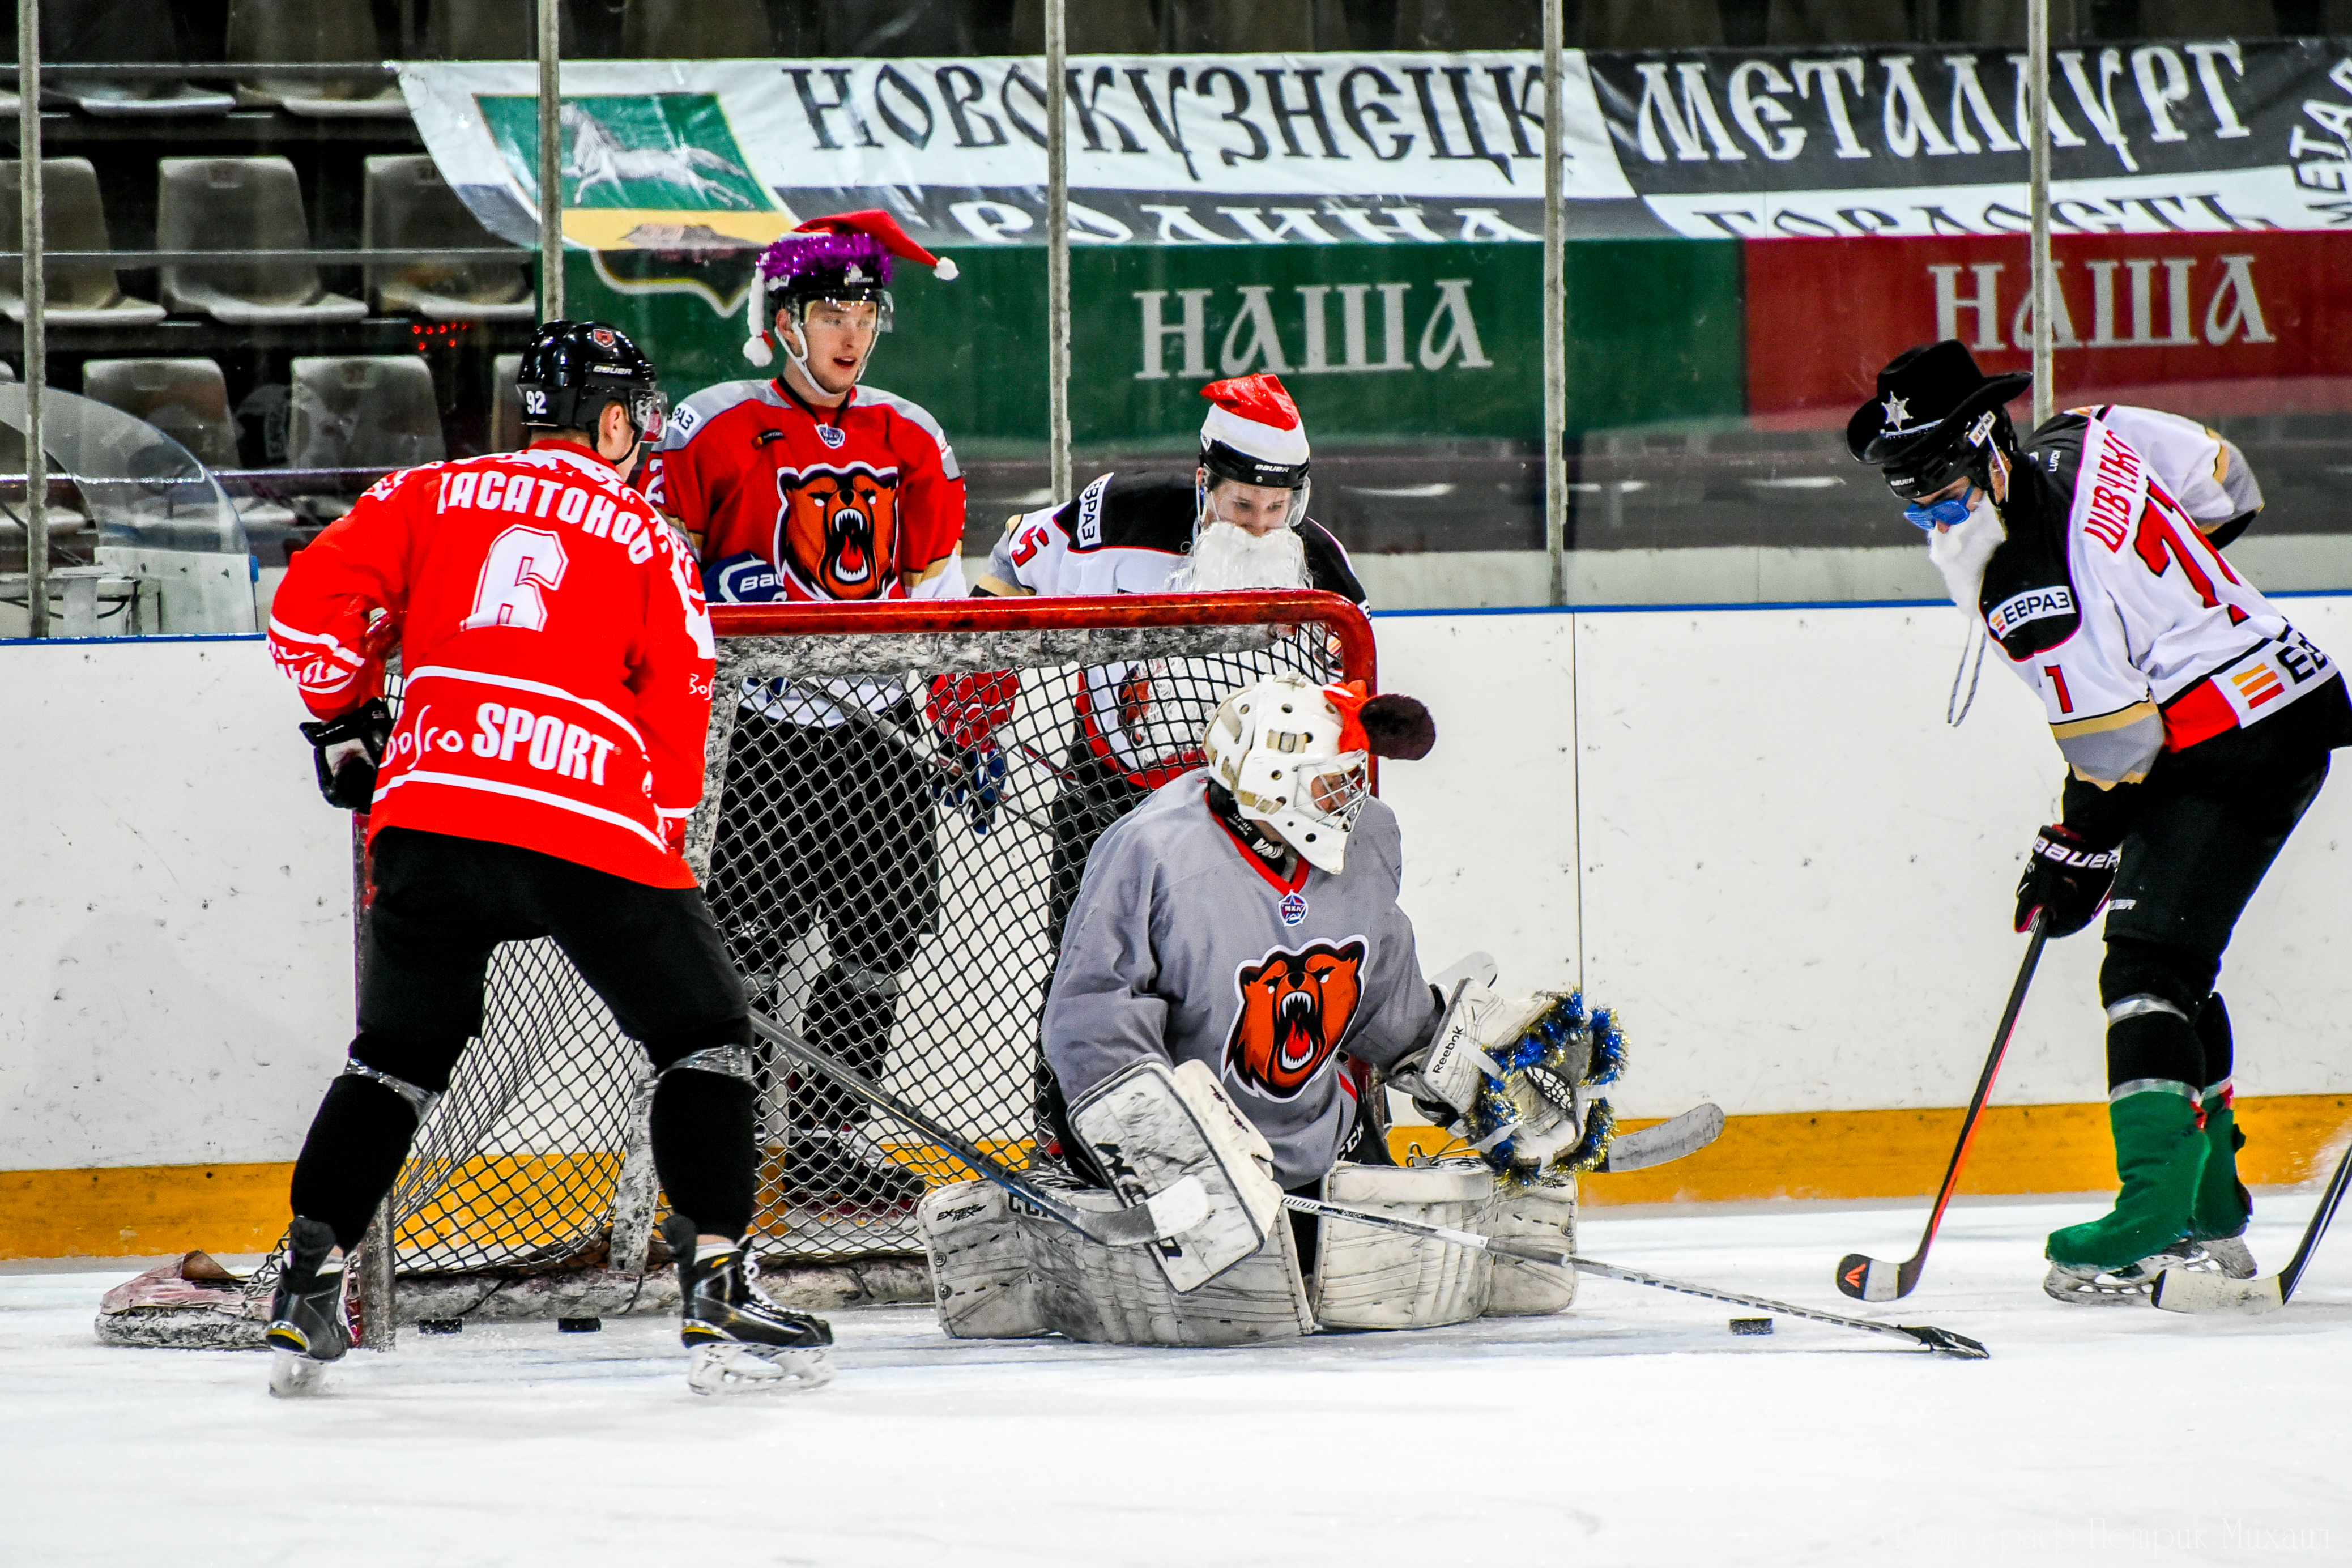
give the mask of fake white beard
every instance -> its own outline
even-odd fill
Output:
[[[1303,542],[1294,529],[1283,526],[1259,537],[1236,525],[1213,519],[1202,528],[1188,559],[1171,577],[1171,592],[1213,592],[1307,587]]]
[[[1990,556],[2006,539],[2006,531],[1997,510],[1981,492],[1967,521],[1946,531],[1930,532],[1928,546],[1930,557],[1947,584],[1948,592],[1964,616],[1972,620],[1978,616],[1983,578]]]

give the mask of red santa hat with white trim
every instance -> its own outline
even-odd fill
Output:
[[[770,245],[758,260],[746,299],[750,335],[742,352],[749,362],[763,367],[772,362],[771,300],[873,300],[882,305],[886,325],[891,306],[887,291],[895,258],[931,268],[940,281],[952,281],[959,270],[953,260],[937,256],[915,241],[890,214],[877,208],[810,218]]]
[[[1297,407],[1275,374],[1262,374],[1214,382],[1203,387],[1202,395],[1213,403],[1201,432],[1201,462],[1213,478],[1295,489],[1307,483],[1310,450]]]

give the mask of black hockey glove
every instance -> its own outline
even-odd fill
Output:
[[[2082,834],[2060,823],[2043,827],[2035,839],[2018,888],[2015,931],[2028,931],[2037,912],[2042,912],[2050,937],[2064,937],[2084,929],[2109,897],[2119,864],[2118,847],[2098,847]]]
[[[380,763],[393,727],[392,714],[383,699],[374,699],[333,720],[301,723],[299,729],[314,748],[314,765],[320,793],[331,806],[364,813],[372,804]]]

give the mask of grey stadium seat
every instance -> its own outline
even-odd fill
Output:
[[[632,58],[766,58],[777,50],[761,0],[626,0],[622,33],[624,56]]]
[[[1160,51],[1160,36],[1150,0],[1095,0],[1066,8],[1066,47],[1071,53],[1145,53]],[[1014,0],[1011,35],[1016,49],[1043,49],[1044,9],[1043,0]]]
[[[181,359],[94,359],[85,362],[83,395],[143,420],[170,436],[206,466],[217,468],[238,467],[237,430],[227,402],[225,378],[216,362],[204,358]]]
[[[330,63],[378,63],[383,59],[371,6],[353,0],[229,0],[226,51],[230,61],[274,64]],[[406,118],[406,104],[396,85],[274,79],[238,85],[239,100],[255,107],[278,107],[296,115],[328,118]],[[502,0],[505,5],[520,6],[524,0]]]
[[[381,311],[412,311],[432,321],[535,321],[536,313],[529,252],[519,251],[517,263],[413,261],[368,267],[366,283],[368,296]],[[485,247],[499,244],[444,180],[430,155],[370,156],[364,163],[363,246],[370,248]]]
[[[1905,0],[1770,0],[1767,16],[1766,42],[1770,46],[1826,45],[1905,42],[1912,37],[1912,21]]]
[[[446,454],[436,395],[429,369],[422,358],[411,355],[297,358],[293,361],[288,461],[291,468],[403,468],[443,458]]]
[[[46,267],[47,320],[58,326],[148,326],[164,320],[163,307],[122,294],[114,269],[102,262],[51,262]],[[57,250],[108,250],[111,248],[94,167],[87,159],[44,159],[42,175],[47,245]],[[21,223],[22,163],[13,160],[0,163],[0,233],[13,251]],[[25,319],[20,260],[0,260],[0,309],[14,321]]]
[[[42,58],[58,63],[170,64],[180,58],[171,10],[165,0],[41,0]],[[96,116],[139,117],[224,113],[236,106],[233,95],[180,81],[123,80],[76,80],[47,88],[44,100],[52,103],[62,99]]]
[[[165,250],[275,250],[309,248],[310,241],[299,183],[292,163],[282,157],[252,158],[167,158],[159,160],[158,248]],[[162,268],[163,301],[173,310],[202,312],[231,324],[247,325],[360,321],[367,314],[363,302],[325,291],[315,266],[309,261],[257,258]]]

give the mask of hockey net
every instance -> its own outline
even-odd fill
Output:
[[[689,854],[753,1004],[1010,1165],[1024,1163],[1034,1144],[1040,1021],[1066,911],[1092,838],[1159,784],[1196,764],[1203,726],[1232,689],[1274,672],[1374,684],[1372,636],[1361,611],[1329,594],[1289,592],[1086,599],[715,607],[719,652],[704,801],[689,830]],[[483,1031],[424,1124],[378,1225],[391,1240],[378,1270],[400,1276],[401,1318],[461,1315],[503,1293],[507,1317],[620,1310],[611,1282],[635,1279],[628,1303],[667,1299],[646,1273],[663,1261],[645,1121],[653,1081],[646,1059],[550,942],[504,946],[491,967]],[[912,1203],[925,1187],[972,1174],[943,1151],[762,1049],[754,1054],[761,1162],[752,1241],[767,1271],[919,1252]],[[991,735],[1003,774],[947,732],[977,708],[999,714]],[[532,1291],[527,1280],[564,1272],[604,1276],[603,1291]],[[979,809],[976,786],[993,789],[992,810]]]

